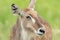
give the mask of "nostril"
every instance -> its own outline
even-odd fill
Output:
[[[41,29],[38,31],[44,34],[45,32],[45,30]]]
[[[45,30],[42,28],[40,28],[36,31],[34,32],[38,34],[38,35],[42,35],[45,34]]]

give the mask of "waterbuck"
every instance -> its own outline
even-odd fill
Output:
[[[52,40],[52,34],[51,29],[49,25],[45,20],[40,17],[39,16],[35,10],[34,9],[34,5],[36,2],[36,0],[30,0],[30,3],[28,7],[24,9],[20,10],[22,9],[20,9],[14,4],[11,5],[11,9],[13,13],[13,14],[17,14],[18,16],[16,24],[14,25],[11,33],[10,40]],[[22,5],[23,5],[23,4],[22,3]]]

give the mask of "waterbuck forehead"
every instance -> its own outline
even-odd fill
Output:
[[[27,9],[29,8],[23,10],[23,11],[31,16],[31,17],[35,18],[39,17],[37,15],[37,12],[31,9]]]
[[[32,26],[37,29],[41,27],[42,27],[39,16],[38,15],[36,11],[31,9],[24,9],[23,11],[28,14],[35,20],[35,24]],[[36,28],[36,26],[37,26],[37,27]]]

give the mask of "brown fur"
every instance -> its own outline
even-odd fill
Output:
[[[29,10],[25,11],[27,10],[24,11],[29,12],[29,14],[33,17],[35,17],[33,18],[37,21],[36,22],[33,26],[34,27],[37,29],[42,26],[43,26],[44,29],[45,27],[45,31],[46,31],[44,35],[45,36],[43,36],[39,38],[40,37],[35,37],[30,40],[52,40],[51,29],[48,23],[41,18],[37,15],[36,15],[34,11]],[[12,40],[16,40],[16,38],[19,40],[20,39],[20,35],[19,31],[21,28],[19,30],[20,23],[20,19],[18,17],[17,22],[14,26],[13,29],[11,36],[12,34],[11,39]],[[38,25],[38,28],[35,26]],[[18,37],[15,36],[18,35]],[[17,31],[17,32],[16,33],[16,31]]]
[[[45,29],[45,34],[38,36],[33,33],[33,30],[29,28],[27,28],[25,27],[25,30],[29,36],[28,37],[31,36],[30,40],[52,40],[52,31],[51,31],[50,25],[45,20],[38,16],[37,12],[35,10],[33,10],[30,8],[30,4],[28,8],[23,9],[23,12],[27,13],[29,15],[35,19],[36,22],[33,24],[31,23],[31,25],[28,26],[35,28],[37,31],[39,28],[41,28],[41,27]],[[21,39],[21,17],[20,16],[17,18],[17,21],[16,24],[13,27],[11,35],[10,40],[23,40]],[[24,26],[26,26],[27,23],[26,21],[24,21],[25,23]],[[22,19],[25,20],[25,19]],[[31,26],[31,25],[33,25]],[[33,34],[31,35],[31,34]],[[33,6],[32,6],[33,7]],[[25,16],[24,16],[25,17]],[[33,36],[32,36],[33,35]]]
[[[33,10],[28,10],[30,9],[26,10],[28,9],[23,10],[28,13],[34,18],[35,18],[36,22],[36,24],[34,26],[35,28],[37,23],[38,27],[38,28],[42,26],[43,26],[43,29],[44,27],[46,32],[45,35],[40,39],[39,38],[34,40],[38,40],[38,39],[41,40],[52,40],[52,33],[50,25],[43,19],[37,15],[37,12]],[[36,29],[37,29],[37,28],[36,27]]]

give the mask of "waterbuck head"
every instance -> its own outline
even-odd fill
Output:
[[[20,9],[14,4],[11,5],[11,8],[13,12],[13,14],[15,14],[19,15],[19,16],[18,20],[19,18],[18,22],[20,23],[19,26],[20,24],[21,33],[21,37],[22,39],[20,40],[31,40],[27,38],[32,38],[37,36],[38,37],[39,37],[49,32],[47,31],[48,29],[47,28],[49,27],[45,27],[49,25],[42,19],[38,16],[36,11],[34,9],[34,5],[36,1],[37,0],[30,0],[30,3],[28,7],[22,10]],[[47,30],[46,31],[46,29],[47,29]],[[36,40],[37,40],[37,39],[36,38]]]
[[[48,23],[44,20],[39,17],[37,13],[34,9],[34,5],[36,1],[37,0],[30,0],[30,3],[28,7],[24,9],[20,9],[14,4],[11,5],[11,7],[13,14],[17,14],[18,16],[17,23],[14,25],[13,30],[11,36],[11,38],[9,39],[14,40],[52,40],[52,34],[51,29]]]

